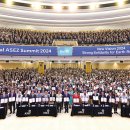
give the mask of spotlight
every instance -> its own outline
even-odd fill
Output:
[[[89,10],[94,10],[98,8],[99,8],[99,4],[97,3],[91,3],[89,7],[91,9]]]
[[[33,2],[31,5],[32,9],[39,11],[41,8],[41,4],[38,2]]]
[[[125,1],[127,0],[116,0],[117,4],[117,6],[122,7],[125,5]]]
[[[12,6],[13,4],[13,0],[6,0],[6,5],[8,6]]]
[[[62,10],[62,5],[60,4],[55,4],[53,7],[53,9],[57,12],[61,12]]]
[[[77,5],[75,4],[70,4],[69,7],[69,11],[71,12],[75,12],[77,9]]]

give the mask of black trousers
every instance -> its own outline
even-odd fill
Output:
[[[12,113],[12,106],[13,108],[13,113],[15,113],[15,102],[9,102],[9,105],[10,113]]]
[[[57,110],[60,114],[61,112],[62,106],[62,102],[57,102]]]
[[[118,104],[115,103],[114,106],[114,112],[117,112]]]
[[[7,115],[8,106],[7,103],[4,103],[0,105],[5,108],[5,114]]]
[[[93,104],[94,106],[99,104],[99,102],[94,100],[93,99]]]
[[[69,106],[69,102],[65,102],[64,105],[65,109],[65,113],[68,113]]]
[[[106,103],[104,102],[100,102],[100,106],[105,106]]]
[[[109,105],[113,108],[114,107],[114,103],[109,103]]]

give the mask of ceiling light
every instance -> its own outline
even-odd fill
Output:
[[[123,7],[125,5],[125,1],[127,0],[116,0],[117,4],[119,7]]]
[[[97,3],[91,3],[89,7],[91,11],[92,10],[95,10],[99,8],[99,4]]]
[[[62,5],[60,4],[55,4],[53,7],[53,9],[57,12],[61,12],[62,10]]]
[[[31,6],[32,8],[33,9],[38,11],[41,10],[41,4],[38,2],[33,2]]]
[[[13,4],[13,0],[6,0],[6,5],[8,6],[12,6]]]
[[[69,11],[71,12],[75,12],[77,9],[77,5],[75,4],[69,4]]]

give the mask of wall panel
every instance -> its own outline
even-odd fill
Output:
[[[116,63],[118,62],[112,63],[105,62],[103,63],[102,61],[101,63],[97,63],[93,64],[93,69],[130,69],[130,63]]]

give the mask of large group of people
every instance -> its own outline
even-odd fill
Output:
[[[56,40],[77,40],[78,44],[88,46],[86,45],[104,44],[129,44],[130,40],[130,29],[126,29],[120,30],[122,29],[114,30],[105,30],[95,31],[77,32],[53,32],[29,30],[16,29],[0,28],[0,43],[5,44],[19,44],[32,45],[30,44],[37,45],[52,45],[53,41]]]
[[[5,107],[6,113],[9,108],[10,114],[16,112],[16,108],[21,105],[44,104],[57,104],[57,111],[60,113],[64,108],[64,112],[67,113],[69,112],[69,108],[74,104],[81,104],[106,105],[111,105],[114,109],[114,113],[117,113],[117,109],[120,103],[123,105],[130,105],[129,99],[130,93],[130,70],[93,70],[92,73],[87,73],[81,69],[65,68],[63,69],[47,69],[44,75],[40,75],[35,69],[22,69],[4,70],[0,70],[0,105]]]

